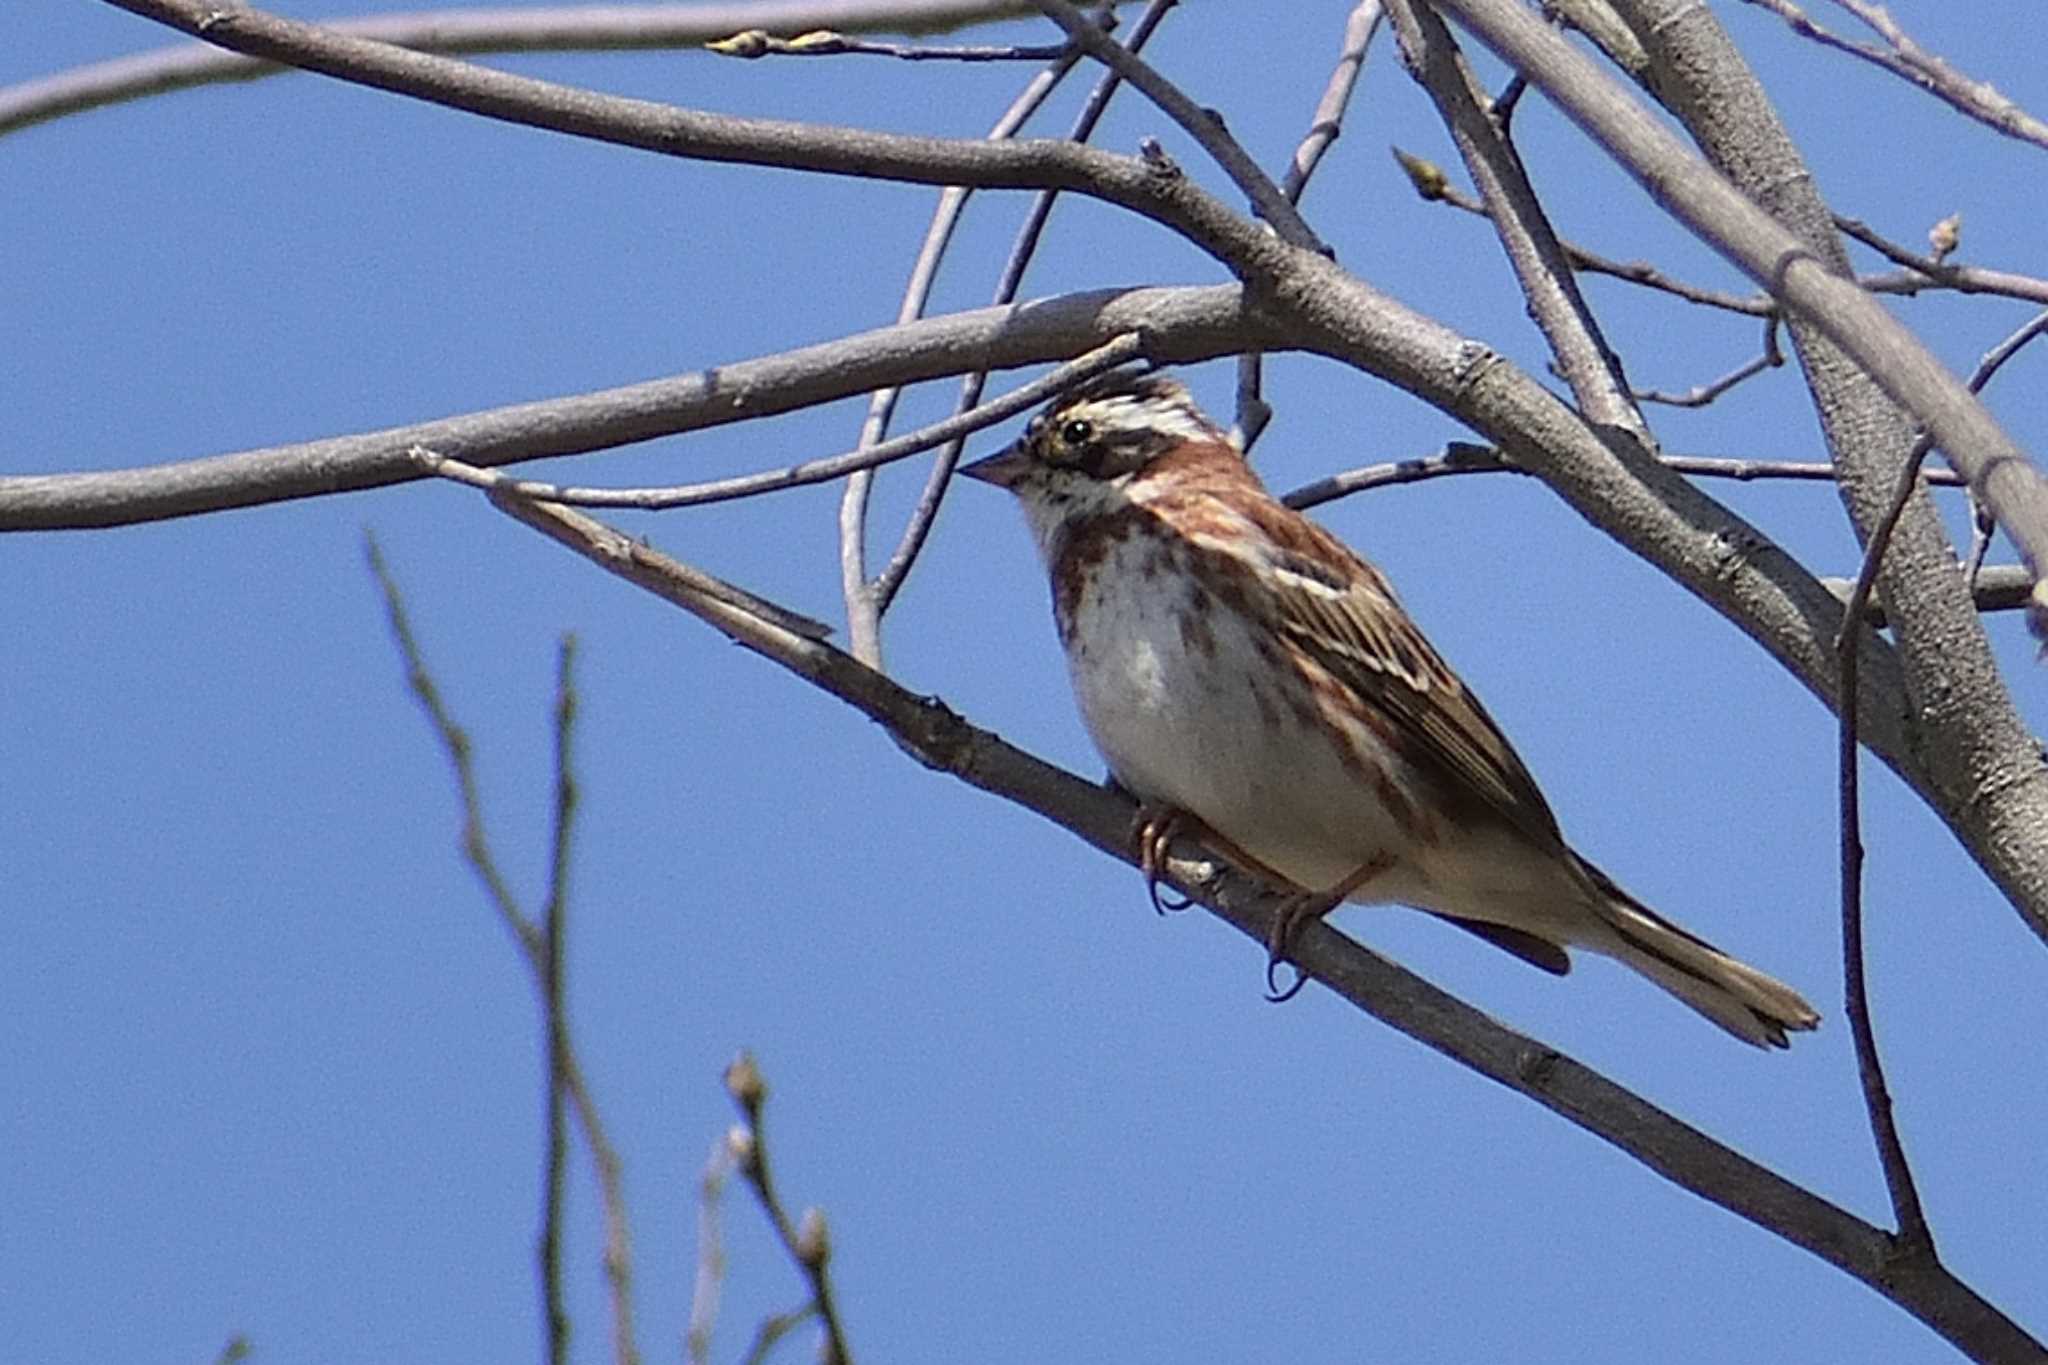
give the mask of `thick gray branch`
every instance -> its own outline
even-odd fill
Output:
[[[2036,933],[2048,938],[2048,770],[2006,692],[1938,514],[1923,493],[1909,502],[1892,538],[1880,581],[1918,723],[1917,760],[1931,782],[1925,794]],[[1735,183],[1796,232],[1795,249],[1813,261],[1801,274],[1824,278],[1891,322],[1883,308],[1828,271],[1848,272],[1831,216],[1757,82],[1708,11],[1680,0],[1619,0],[1617,7],[1642,38],[1665,97]],[[1791,321],[1853,521],[1862,539],[1884,514],[1914,434],[1874,385],[1893,366],[1890,354],[1860,355],[1836,332],[1839,316],[1807,316],[1795,307]],[[2015,454],[1994,459],[2031,480],[2033,469]],[[1953,462],[1979,487],[1982,470],[1959,458]],[[1943,372],[1942,387],[1964,387]],[[2038,585],[2042,564],[2029,558]]]
[[[1244,307],[1242,291],[1232,285],[1200,288],[1093,291],[923,320],[662,380],[478,412],[404,427],[126,470],[0,478],[0,531],[92,528],[148,521],[393,484],[424,476],[409,452],[419,446],[482,468],[585,452],[808,407],[887,385],[1065,359],[1131,331],[1143,335],[1148,353],[1163,363],[1184,363],[1281,342],[1270,326]]]

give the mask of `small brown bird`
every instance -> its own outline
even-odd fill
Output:
[[[1819,1016],[1795,990],[1725,954],[1642,905],[1569,847],[1535,782],[1495,723],[1411,621],[1376,568],[1268,493],[1238,450],[1177,382],[1157,373],[1113,372],[1053,402],[1009,449],[958,471],[1009,491],[1020,501],[1051,578],[1054,616],[1082,714],[1116,781],[1144,804],[1139,860],[1154,883],[1164,843],[1178,831],[1197,835],[1234,863],[1296,892],[1268,948],[1281,959],[1294,925],[1343,901],[1408,904],[1435,913],[1557,975],[1569,970],[1568,946],[1588,949],[1623,962],[1747,1043],[1785,1047],[1787,1030],[1813,1029]]]

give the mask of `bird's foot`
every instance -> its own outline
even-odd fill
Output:
[[[1291,1000],[1305,985],[1309,976],[1292,957],[1294,939],[1302,924],[1312,919],[1319,920],[1356,893],[1392,864],[1392,859],[1383,853],[1370,859],[1334,887],[1322,892],[1303,892],[1286,897],[1275,909],[1267,938],[1268,960],[1266,969],[1267,1001],[1277,1004]],[[1277,985],[1277,970],[1283,962],[1294,968],[1296,978],[1283,990]]]
[[[1198,818],[1180,808],[1141,803],[1134,833],[1139,869],[1144,876],[1147,893],[1155,912],[1161,915],[1186,909],[1193,903],[1192,898],[1173,893],[1161,893],[1169,845],[1175,838],[1198,829],[1206,832],[1207,828]]]

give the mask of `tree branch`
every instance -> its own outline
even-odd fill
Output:
[[[1870,63],[1939,98],[1964,115],[2010,137],[2048,149],[2048,127],[1990,84],[1969,78],[1941,58],[1925,51],[1903,32],[1883,7],[1860,0],[1834,0],[1885,39],[1888,49],[1846,40],[1816,24],[1790,0],[1747,0],[1778,15],[1797,34]]]
[[[2048,1353],[2001,1313],[1936,1263],[1902,1275],[1891,1259],[1889,1236],[1733,1151],[1554,1049],[1516,1033],[1319,922],[1304,925],[1292,956],[1305,972],[1357,1007],[1476,1072],[1522,1094],[1628,1154],[1668,1180],[1803,1248],[1867,1284],[1978,1359],[2048,1360]],[[682,608],[729,638],[826,691],[880,724],[904,750],[927,766],[1030,810],[1113,857],[1131,863],[1134,805],[1126,798],[1045,763],[821,642],[790,634],[723,601],[699,595],[666,556],[571,510],[493,493],[493,505],[606,569]],[[1173,857],[1167,869],[1175,882],[1261,946],[1283,897],[1205,860]]]
[[[414,457],[425,471],[482,488],[502,487],[521,496],[567,505],[656,510],[711,504],[830,481],[873,469],[958,439],[1019,414],[1096,375],[1142,356],[1142,339],[1134,332],[1123,334],[1056,369],[981,406],[895,438],[838,455],[818,458],[775,470],[698,483],[663,487],[609,488],[567,486],[517,479],[453,460],[425,447],[415,448]]]
[[[1594,423],[1625,430],[1650,450],[1657,445],[1648,425],[1632,397],[1619,359],[1608,344],[1577,283],[1571,264],[1514,152],[1444,23],[1428,5],[1406,0],[1388,0],[1406,67],[1434,104],[1476,186],[1526,303],[1579,407]]]
[[[700,2],[691,4],[602,4],[525,9],[479,8],[340,17],[319,21],[324,29],[417,50],[454,54],[551,51],[663,49],[703,45],[748,29],[795,36],[823,28],[843,31],[938,32],[992,19],[1036,12],[1023,0],[743,0],[739,3]],[[71,114],[200,85],[249,81],[280,74],[293,68],[205,45],[182,44],[70,69],[0,89],[0,136]]]
[[[874,476],[871,469],[862,469],[847,480],[838,514],[842,595],[853,653],[871,666],[881,667],[880,621],[884,609],[868,580],[866,564],[867,517]],[[905,324],[923,315],[941,263],[971,191],[957,186],[941,190],[901,300],[896,322]],[[992,127],[986,138],[993,141],[1014,137],[1080,58],[1079,48],[1070,40],[1044,69],[1036,73]],[[892,385],[872,393],[858,439],[858,447],[865,450],[883,443],[902,389]]]
[[[483,884],[493,908],[520,949],[541,1000],[548,1057],[550,1105],[558,1094],[567,1094],[596,1169],[606,1229],[604,1267],[610,1293],[615,1361],[620,1365],[639,1365],[634,1325],[630,1228],[622,1181],[622,1168],[579,1062],[560,999],[559,955],[551,951],[547,932],[526,915],[494,859],[483,822],[472,745],[442,700],[409,622],[398,585],[373,538],[366,545],[370,566],[384,597],[389,621],[407,671],[407,680],[450,760],[463,809],[462,852]],[[550,917],[559,913],[558,897],[565,895],[568,833],[575,802],[574,785],[566,765],[572,703],[564,690],[557,702],[557,787],[554,824],[556,854],[551,866]],[[543,1287],[552,1342],[555,1330],[556,1289]],[[551,1188],[545,1197],[550,1220],[558,1207]],[[544,1246],[541,1257],[545,1274],[549,1252]],[[551,1138],[549,1178],[554,1155]],[[566,688],[567,651],[562,684]]]
[[[1198,107],[1193,100],[1138,56],[1115,41],[1066,0],[1033,0],[1037,6],[1087,52],[1153,101],[1212,157],[1250,201],[1258,215],[1289,245],[1319,251],[1326,249],[1290,201],[1227,130],[1216,110]]]
[[[1147,354],[1163,363],[1184,363],[1234,352],[1246,346],[1283,344],[1270,321],[1246,308],[1241,290],[1231,287],[1099,290],[927,319],[670,378],[347,436],[122,470],[0,477],[0,531],[74,529],[121,525],[397,484],[426,476],[411,453],[417,446],[484,468],[539,458],[579,454],[813,406],[883,386],[958,374],[970,368],[1000,369],[1066,359],[1129,332],[1141,333]]]
[[[606,95],[348,36],[248,8],[223,8],[206,0],[107,0],[116,6],[237,51],[502,121],[685,159],[767,166],[902,183],[994,189],[1068,189],[1118,204],[1173,230],[1241,275],[1268,268],[1280,244],[1183,176],[1163,173],[1142,161],[1048,139],[992,141],[889,134],[851,128],[713,114],[647,101]]]
[[[965,443],[964,437],[948,441],[932,463],[924,488],[888,562],[866,587],[877,618],[887,613],[920,554]],[[1035,195],[1014,242],[991,299],[995,306],[1013,302],[1059,192],[1046,189]],[[1067,137],[1070,142],[1086,143],[1122,80],[1115,71],[1106,71],[1091,90]],[[1149,0],[1126,45],[1133,51],[1140,51],[1177,0]],[[979,403],[989,374],[978,370],[963,377],[955,413],[967,413]]]
[[[1964,472],[2039,580],[2048,574],[2048,481],[1990,415],[1885,308],[1818,258],[1812,248],[1694,155],[1614,81],[1528,10],[1507,0],[1440,0],[1498,54],[1531,78],[1662,205],[1851,357],[1889,396],[1927,426],[1954,466]],[[2048,638],[2048,582],[2043,582],[2030,626]]]

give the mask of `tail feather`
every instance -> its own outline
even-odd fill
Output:
[[[1737,960],[1657,914],[1625,892],[1591,864],[1582,864],[1602,897],[1596,908],[1613,938],[1605,943],[1588,942],[1585,946],[1603,952],[1639,972],[1736,1037],[1760,1047],[1788,1047],[1787,1031],[1811,1030],[1819,1023],[1819,1015],[1797,991],[1772,977]]]

